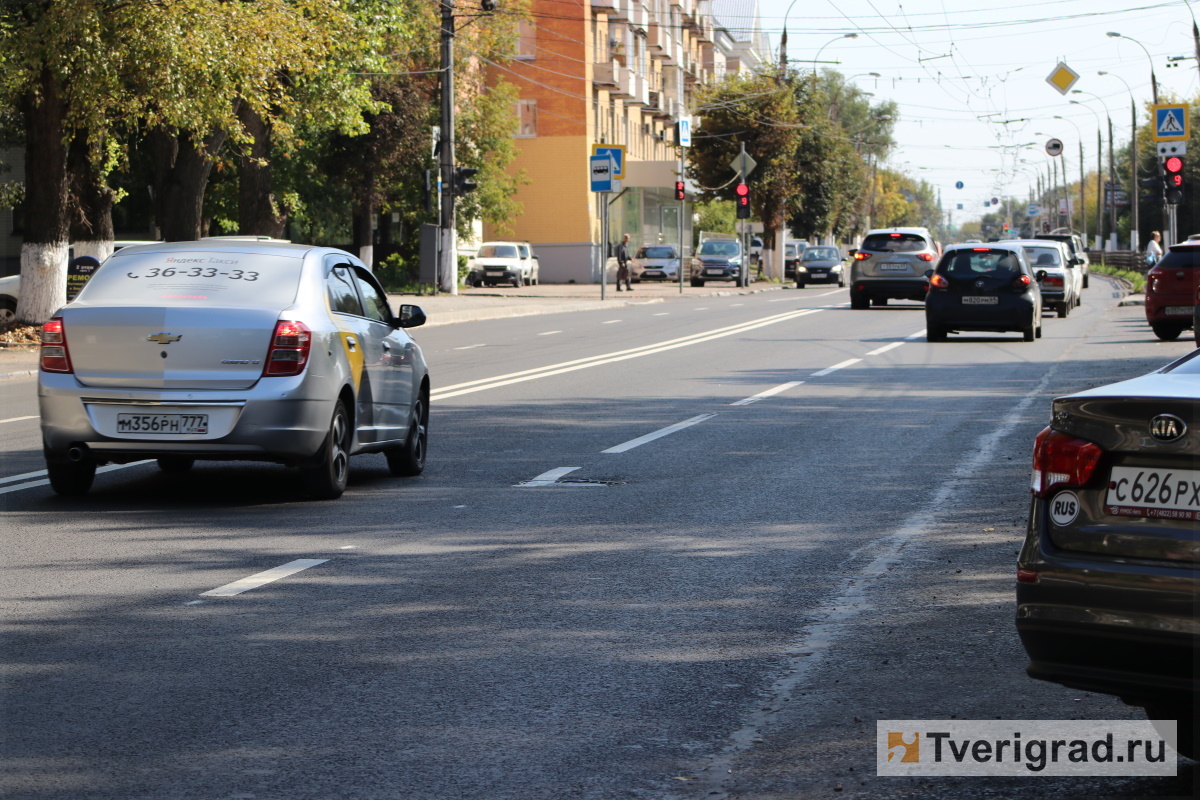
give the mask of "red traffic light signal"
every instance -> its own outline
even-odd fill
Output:
[[[740,183],[735,187],[737,212],[736,217],[740,219],[746,219],[750,217],[750,208],[749,187],[744,183]]]
[[[675,199],[682,201],[685,199],[685,185],[683,181],[675,181]]]
[[[1178,156],[1170,156],[1164,160],[1163,167],[1167,177],[1166,180],[1168,188],[1178,188],[1183,186],[1183,175],[1184,163],[1182,158]]]

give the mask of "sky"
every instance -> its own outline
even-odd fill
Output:
[[[1026,197],[1038,171],[1046,175],[1050,159],[1044,145],[1052,136],[1064,142],[1067,174],[1078,181],[1080,137],[1087,167],[1095,171],[1097,123],[1103,126],[1107,151],[1107,117],[1110,113],[1118,146],[1130,138],[1131,98],[1141,110],[1152,101],[1151,64],[1159,85],[1160,100],[1192,98],[1200,94],[1200,76],[1192,34],[1193,14],[1200,15],[1200,1],[1174,0],[1043,0],[1035,3],[1006,0],[794,0],[759,0],[760,23],[777,53],[786,14],[788,61],[801,70],[819,56],[818,67],[837,69],[877,100],[894,100],[900,107],[889,165],[936,186],[954,225],[996,210],[983,205],[993,197]],[[1081,76],[1072,88],[1081,92],[1062,95],[1045,80],[1061,60]],[[1171,67],[1169,57],[1188,57]]]

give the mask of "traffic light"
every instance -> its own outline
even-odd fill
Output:
[[[738,184],[735,190],[736,194],[737,211],[736,218],[741,219],[747,219],[751,217],[750,208],[750,203],[749,188],[744,182]]]
[[[685,189],[685,185],[683,181],[675,181],[675,199],[681,201],[685,200],[686,194]]]
[[[480,5],[481,10],[487,13],[495,11],[497,7],[495,0],[481,0]]]
[[[456,167],[454,171],[454,194],[457,196],[463,196],[477,188],[477,184],[471,180],[480,171],[476,168],[462,167]]]
[[[1184,181],[1183,175],[1184,163],[1182,158],[1178,156],[1170,156],[1163,160],[1163,167],[1166,177],[1166,186],[1165,199],[1168,204],[1178,204],[1182,202]]]

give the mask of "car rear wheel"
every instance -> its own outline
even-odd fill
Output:
[[[349,467],[349,452],[351,429],[349,416],[343,401],[338,399],[325,441],[317,456],[317,462],[314,466],[302,468],[302,479],[306,492],[314,499],[326,500],[339,498],[347,486]]]
[[[881,306],[887,306],[888,302],[888,298],[884,297],[874,298],[871,300],[871,304],[878,307]]]
[[[1031,325],[1022,329],[1023,341],[1027,342],[1031,342],[1035,341],[1036,335],[1036,331],[1035,326]]]
[[[839,276],[837,282],[838,288],[844,288],[846,285],[844,277]]]
[[[1057,305],[1057,313],[1059,318],[1066,318],[1068,315],[1072,306],[1072,303],[1065,301]]]
[[[1083,280],[1082,287],[1086,289],[1089,287],[1089,275],[1085,273]]]
[[[178,456],[165,456],[157,459],[157,465],[163,472],[172,473],[184,473],[190,470],[194,465],[196,459],[193,458]]]
[[[851,308],[855,310],[863,310],[868,308],[870,304],[868,297],[864,294],[860,293],[852,293],[851,295],[850,302]]]
[[[1186,326],[1180,324],[1174,323],[1152,322],[1151,327],[1157,338],[1163,341],[1173,341],[1179,338]]]
[[[413,476],[421,474],[425,466],[427,447],[428,423],[428,410],[427,397],[423,395],[415,405],[413,411],[413,418],[406,441],[403,446],[386,450],[385,454],[391,474],[398,476]]]
[[[51,487],[57,494],[65,496],[81,496],[88,492],[93,482],[96,470],[96,465],[93,461],[84,460],[79,462],[65,461],[47,461],[47,474]]]
[[[948,340],[947,331],[945,327],[940,325],[929,323],[931,324],[927,324],[926,335],[927,342],[943,342]]]
[[[1190,697],[1185,696],[1174,702],[1165,702],[1161,704],[1154,704],[1143,706],[1148,720],[1175,720],[1177,724],[1177,748],[1180,753],[1194,760],[1200,760],[1200,744],[1197,740],[1196,733],[1196,717],[1194,713],[1186,713],[1192,708],[1192,701]]]

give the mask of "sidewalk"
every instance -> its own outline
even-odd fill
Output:
[[[759,282],[744,290],[726,282],[695,289],[686,283],[681,294],[678,283],[643,283],[634,284],[632,292],[617,292],[614,285],[606,286],[604,301],[600,299],[601,287],[597,284],[548,284],[519,288],[492,287],[480,288],[461,287],[458,295],[441,294],[432,295],[393,294],[388,296],[394,309],[405,303],[421,306],[427,316],[427,327],[473,321],[610,308],[665,302],[687,298],[739,295],[783,290],[783,285]],[[37,346],[0,347],[0,380],[34,376],[37,370]]]

